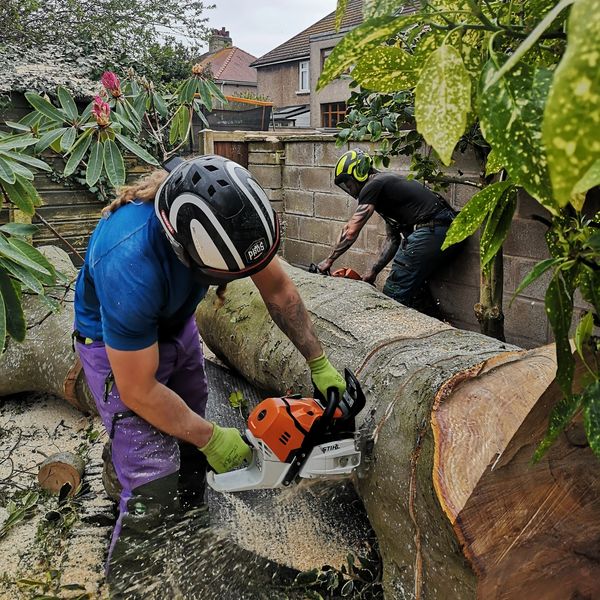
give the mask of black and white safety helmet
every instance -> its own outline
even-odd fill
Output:
[[[155,199],[155,210],[165,232],[179,259],[195,271],[200,280],[208,284],[221,284],[257,273],[269,263],[277,251],[280,241],[279,221],[263,189],[246,169],[233,161],[217,155],[206,155],[187,160],[177,158],[167,162],[164,166],[170,173],[157,192]]]

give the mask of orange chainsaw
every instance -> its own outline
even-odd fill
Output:
[[[207,473],[207,482],[215,491],[228,492],[285,487],[301,479],[335,478],[348,476],[360,465],[361,459],[354,417],[365,407],[365,398],[358,381],[352,372],[345,369],[346,389],[341,398],[336,390],[330,389],[326,403],[313,398],[303,398],[298,395],[265,399],[256,406],[249,416],[246,438],[253,451],[249,466],[222,474]]]

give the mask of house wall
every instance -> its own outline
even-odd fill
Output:
[[[249,168],[272,199],[275,210],[280,214],[284,230],[281,255],[292,264],[304,268],[325,258],[337,239],[343,225],[355,210],[355,201],[333,185],[333,167],[343,149],[336,148],[332,135],[278,135],[261,136],[249,134],[245,137],[249,150]],[[553,341],[545,313],[543,300],[547,279],[537,281],[511,302],[512,296],[519,283],[537,262],[549,256],[544,239],[545,226],[530,216],[547,214],[536,201],[524,195],[519,198],[517,212],[504,247],[504,310],[507,341],[526,348],[538,346]],[[470,239],[456,260],[433,278],[431,286],[442,310],[454,326],[469,330],[480,330],[472,308],[479,300],[479,263],[478,240],[476,236]],[[351,267],[362,273],[377,256],[385,238],[385,227],[378,215],[374,214],[351,249],[335,262],[337,267]],[[477,180],[480,172],[474,156],[458,154],[449,173],[467,180]],[[477,189],[463,184],[453,184],[444,195],[454,207],[461,208]],[[409,166],[407,159],[394,160],[390,169],[407,175]],[[575,316],[581,315],[586,305],[577,297]],[[389,269],[378,276],[377,287],[381,290]],[[600,203],[595,199],[596,211]]]
[[[293,61],[274,65],[266,66],[257,68],[258,95],[269,97],[276,107],[310,104],[310,93],[297,93],[298,89],[299,75],[298,70],[300,61]]]
[[[224,95],[238,96],[241,94],[247,93],[258,94],[257,90],[258,88],[256,83],[241,84],[224,83],[219,85],[219,87]]]
[[[316,128],[323,127],[321,116],[321,105],[325,103],[342,102],[346,102],[350,95],[349,78],[344,77],[337,79],[318,92],[316,90],[316,85],[322,70],[322,51],[334,47],[336,43],[340,40],[342,36],[315,41],[311,41],[310,68],[311,92],[310,98],[311,112],[311,127]]]

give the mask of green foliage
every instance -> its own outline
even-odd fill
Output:
[[[363,556],[347,555],[347,563],[338,569],[328,566],[318,569],[301,572],[297,575],[291,587],[292,590],[303,590],[304,598],[317,600],[349,598],[357,600],[380,600],[384,597],[381,583],[382,575],[381,559],[378,548],[369,545],[367,554]]]
[[[543,141],[547,149],[549,167],[556,201],[563,207],[573,200],[573,190],[589,169],[600,157],[600,74],[597,61],[600,54],[600,0],[577,0],[572,9],[568,27],[569,45],[555,72],[546,107],[543,128]],[[579,194],[575,200],[577,209],[581,207]],[[585,191],[579,188],[578,193]]]
[[[14,133],[0,132],[0,196],[27,216],[32,216],[42,201],[33,184],[35,171],[51,171],[50,167],[35,154],[53,151],[65,161],[62,178],[75,177],[101,196],[105,194],[104,186],[115,188],[124,184],[126,177],[124,154],[129,152],[150,165],[159,166],[160,161],[173,154],[189,140],[192,116],[195,112],[203,118],[202,110],[212,108],[214,100],[223,100],[223,96],[213,82],[194,72],[180,84],[177,95],[159,93],[153,83],[131,71],[122,82],[114,73],[103,75],[104,92],[80,113],[72,94],[65,87],[58,87],[53,100],[30,91],[25,95],[33,110],[18,123],[7,124]],[[17,341],[23,341],[26,329],[21,302],[22,288],[40,294],[53,309],[56,303],[44,295],[44,287],[56,284],[55,268],[26,240],[34,230],[29,226],[12,223],[0,227],[0,354],[4,351],[7,335]]]
[[[466,128],[468,114],[471,108],[471,79],[464,65],[461,54],[451,46],[445,44],[430,54],[422,69],[415,91],[415,116],[417,123],[417,129],[428,143],[435,149],[445,165],[449,165],[456,145]]]
[[[27,492],[17,500],[12,500],[8,502],[7,508],[8,516],[0,528],[0,539],[4,537],[15,525],[33,516],[39,500],[39,494],[35,492]]]
[[[550,258],[539,263],[518,287],[517,294],[545,273],[551,273],[544,305],[556,339],[558,367],[557,379],[565,398],[552,417],[550,428],[537,456],[547,448],[580,407],[584,407],[588,439],[597,445],[600,434],[595,387],[573,396],[574,359],[570,344],[574,324],[578,354],[591,347],[594,359],[588,368],[592,381],[600,381],[599,347],[594,336],[594,324],[600,324],[600,217],[586,219],[583,207],[587,191],[600,184],[600,0],[485,0],[429,0],[411,14],[397,14],[403,3],[392,0],[364,0],[364,23],[345,36],[327,59],[319,81],[319,90],[354,64],[353,85],[363,87],[352,92],[346,119],[339,126],[338,145],[366,139],[374,143],[377,162],[387,167],[392,155],[409,154],[414,176],[430,183],[445,180],[441,165],[450,165],[454,151],[471,146],[482,161],[481,190],[473,196],[450,227],[444,247],[460,242],[481,227],[480,250],[484,273],[504,243],[515,211],[517,194],[526,192],[552,213],[547,237]],[[578,291],[592,308],[578,325],[573,323],[573,299]]]

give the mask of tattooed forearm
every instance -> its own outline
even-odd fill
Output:
[[[383,268],[390,262],[396,253],[400,244],[400,240],[395,237],[390,237],[388,234],[382,248],[380,255],[373,265],[371,269],[376,274],[380,273]]]
[[[322,349],[307,311],[299,295],[293,294],[281,299],[272,299],[266,302],[267,308],[273,320],[282,331],[292,342],[300,352],[307,360],[318,356],[322,353]]]
[[[371,216],[374,210],[374,205],[364,204],[358,206],[350,221],[345,225],[336,244],[327,258],[330,261],[334,261],[351,247],[359,236],[360,232],[365,224]]]

